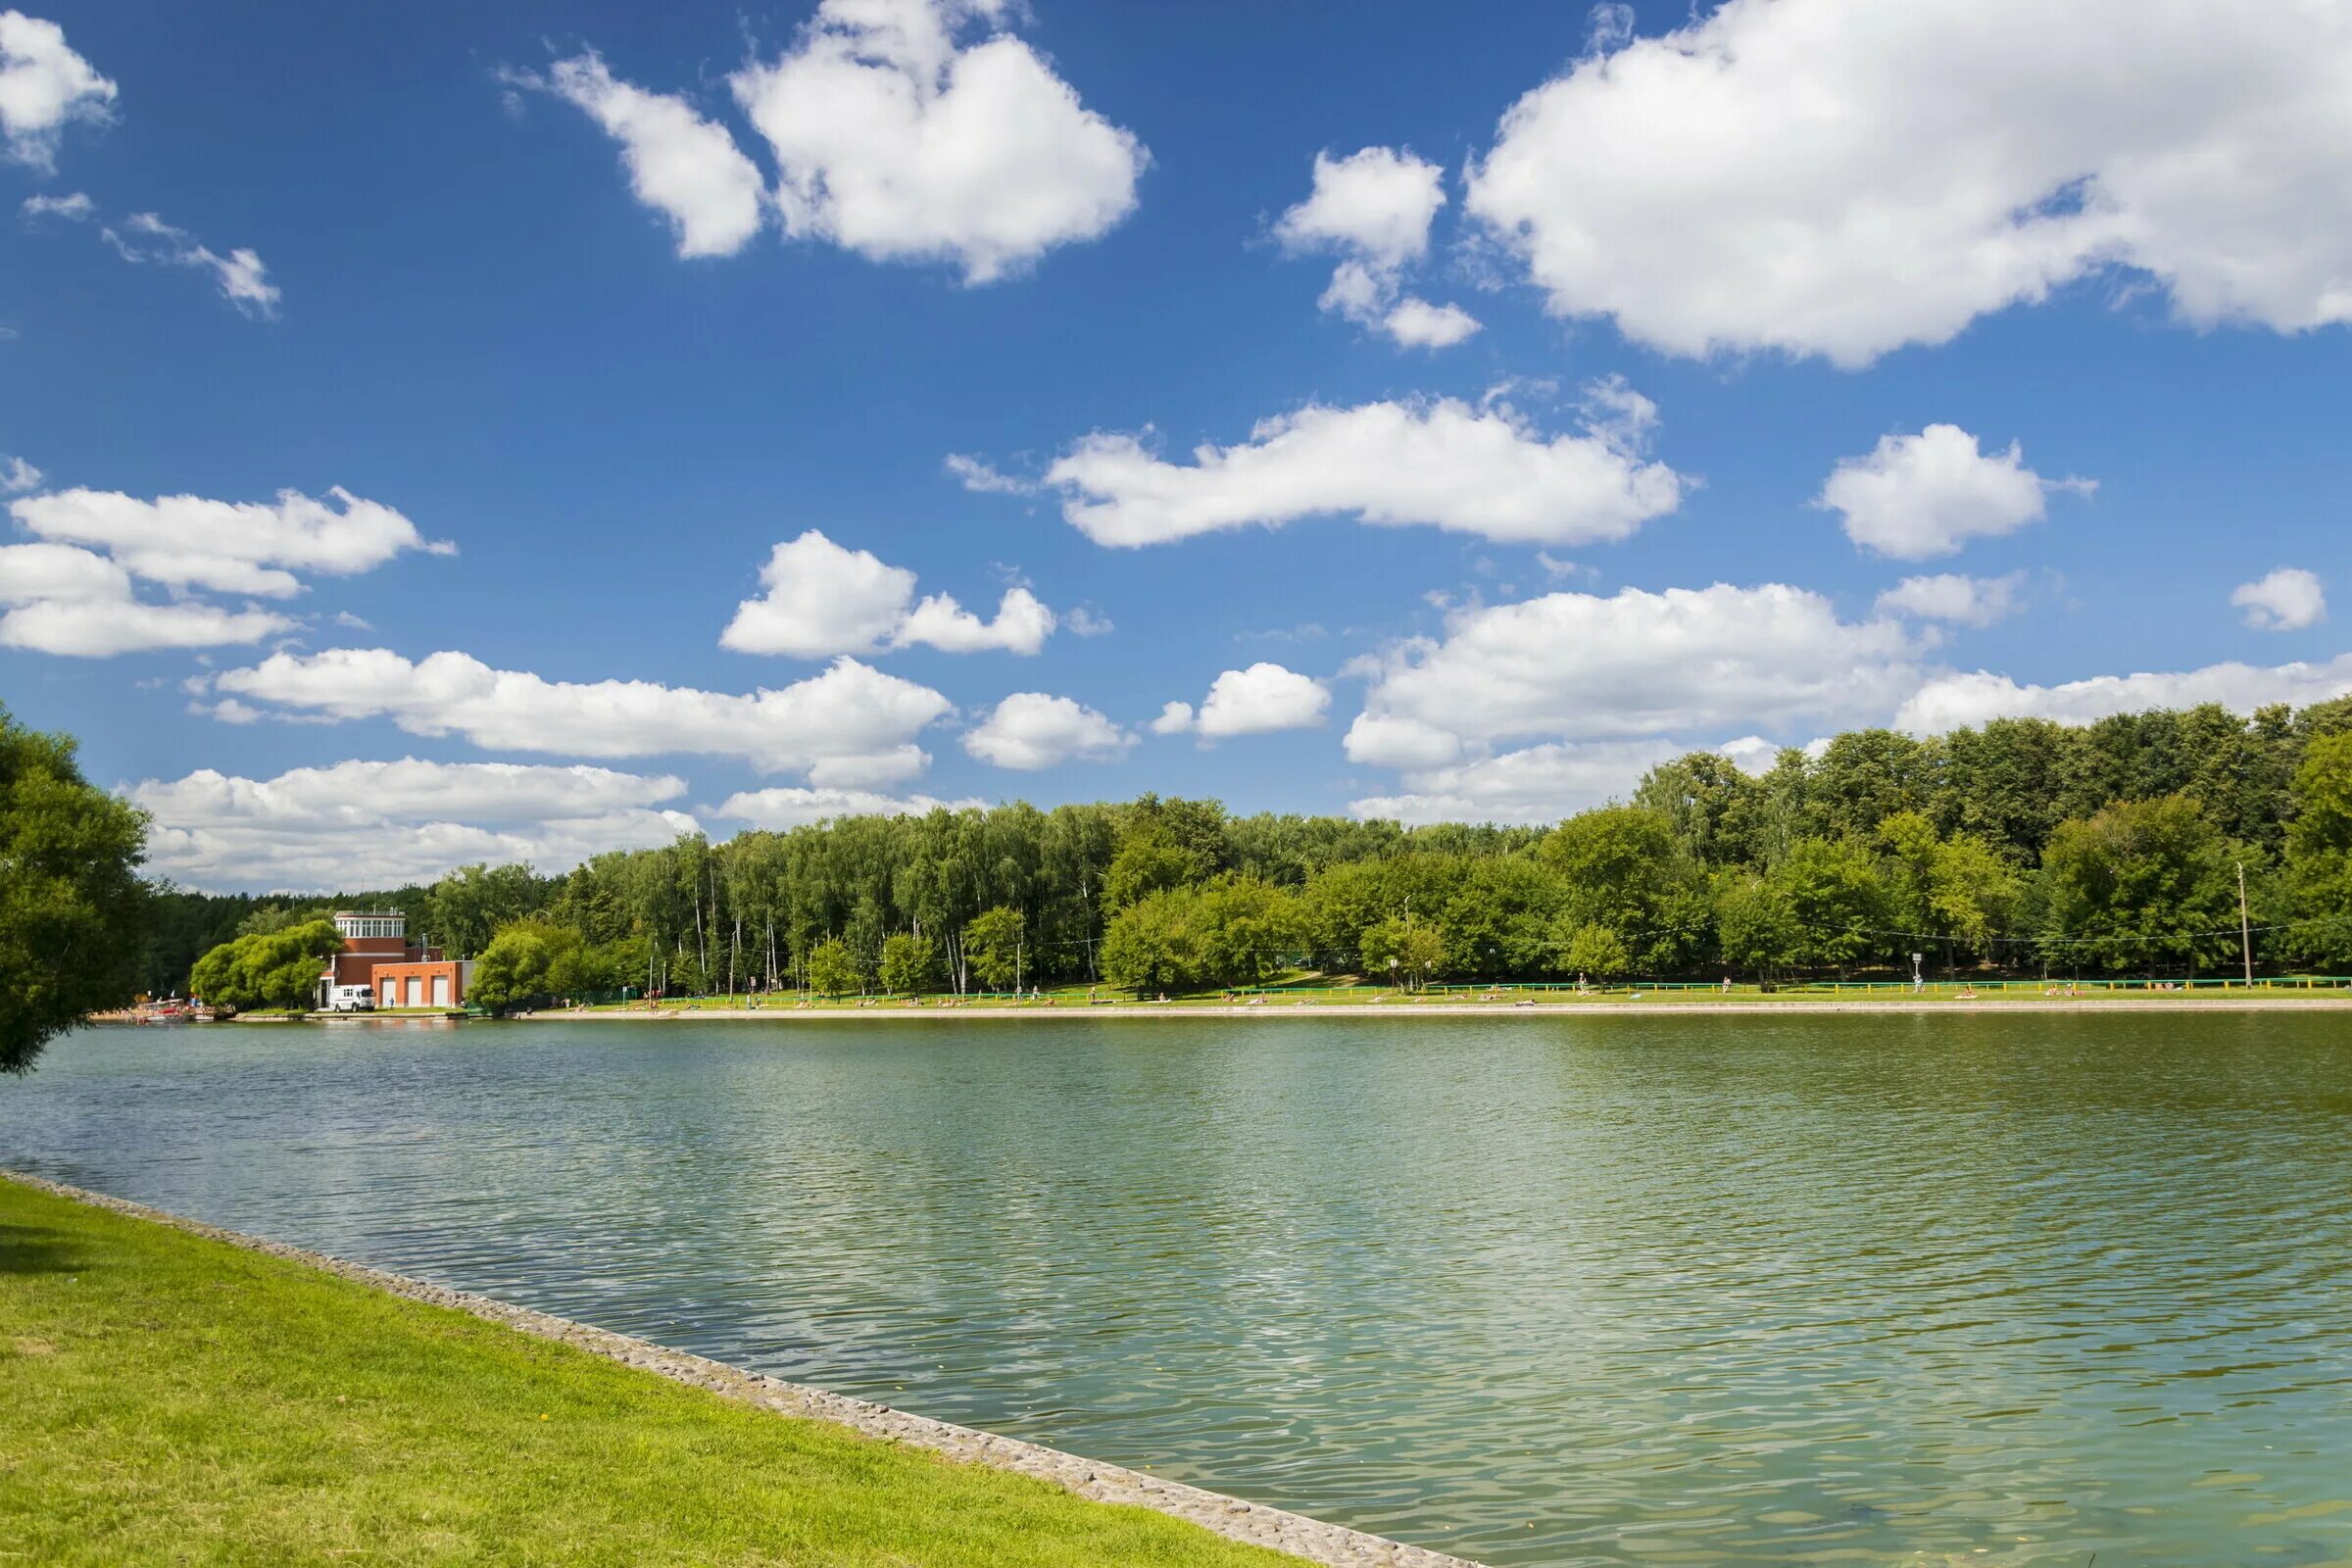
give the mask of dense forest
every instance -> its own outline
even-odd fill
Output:
[[[1418,985],[1445,979],[1787,977],[1908,970],[1916,952],[1937,972],[2181,976],[2234,970],[2241,961],[2241,908],[2260,969],[2352,971],[2352,697],[2292,712],[2281,706],[2242,717],[2214,707],[2115,716],[2083,727],[2016,718],[1923,741],[1881,728],[1848,732],[1750,776],[1717,754],[1696,752],[1652,769],[1626,800],[1528,829],[1226,812],[1216,802],[1172,799],[864,817],[604,856],[557,876],[516,865],[462,867],[431,885],[300,900],[163,892],[147,972],[152,990],[181,989],[200,955],[239,936],[299,945],[326,906],[404,907],[416,934],[480,963],[474,994],[486,1003],[648,988],[670,995],[804,987],[825,992],[993,991],[1084,982],[1166,992],[1254,984],[1309,970]]]

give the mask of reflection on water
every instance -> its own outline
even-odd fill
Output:
[[[61,1044],[29,1082],[0,1084],[0,1162],[945,1418],[1016,1435],[1498,1563],[2295,1564],[2352,1561],[2352,1026],[2327,1015],[2137,1017],[1077,1021],[1047,1024],[520,1024],[426,1032],[391,1026],[93,1031]]]

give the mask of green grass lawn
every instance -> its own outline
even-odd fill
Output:
[[[1237,1544],[1151,1511],[1088,1502],[1042,1482],[971,1466],[821,1423],[779,1417],[452,1311],[407,1301],[307,1267],[0,1182],[0,1565],[244,1564],[822,1565],[1145,1564],[1297,1566],[1297,1559]]]

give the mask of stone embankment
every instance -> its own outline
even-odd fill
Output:
[[[296,1261],[412,1300],[452,1309],[786,1416],[834,1422],[879,1440],[909,1444],[960,1460],[1040,1478],[1095,1501],[1151,1508],[1239,1542],[1277,1549],[1331,1568],[1479,1568],[1462,1559],[1046,1447],[758,1374],[690,1353],[478,1295],[460,1292],[29,1175],[0,1170],[0,1175],[41,1191],[266,1254]]]

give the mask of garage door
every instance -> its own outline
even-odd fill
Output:
[[[450,1005],[450,978],[445,974],[435,974],[431,982],[432,1004],[437,1007],[446,1007]]]

